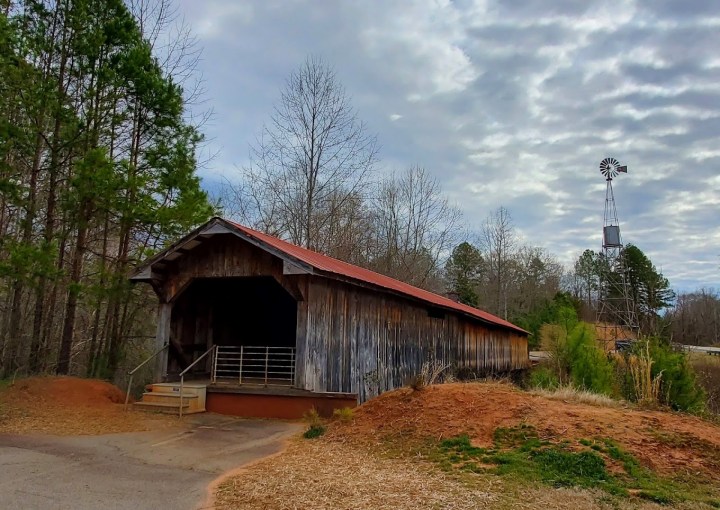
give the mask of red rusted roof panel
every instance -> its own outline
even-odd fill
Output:
[[[527,332],[511,323],[489,313],[465,304],[459,303],[447,298],[364,268],[347,263],[293,244],[233,222],[227,222],[247,235],[269,245],[282,252],[321,271],[356,280],[386,289],[444,308],[454,310],[492,324],[526,334]]]

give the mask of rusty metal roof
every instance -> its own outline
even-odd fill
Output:
[[[382,288],[441,308],[459,312],[464,315],[471,316],[484,322],[525,334],[526,331],[511,323],[487,312],[471,306],[456,302],[450,299],[364,268],[350,264],[293,244],[233,222],[223,220],[246,235],[283,253],[290,257],[308,265],[321,272],[346,278],[365,284]]]

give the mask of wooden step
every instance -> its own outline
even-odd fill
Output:
[[[136,408],[146,410],[174,414],[179,414],[179,401],[173,403],[155,402],[146,402],[140,401],[133,404]],[[189,405],[185,404],[183,407],[183,413],[186,414],[189,409]]]
[[[143,392],[142,402],[155,403],[153,402],[162,403],[172,403],[176,405],[180,398],[179,394],[159,392]],[[183,393],[183,402],[185,405],[189,405],[198,400],[198,395],[190,395]]]
[[[154,383],[147,386],[146,389],[147,391],[155,393],[160,393],[179,394],[180,390],[180,383]],[[205,384],[199,384],[187,383],[183,385],[183,394],[198,394],[196,393],[203,390],[208,386]]]
[[[179,414],[179,401],[175,403],[149,402],[144,402],[140,401],[133,404],[138,409],[169,414]],[[183,407],[183,415],[205,412],[205,409],[193,409],[186,403]]]

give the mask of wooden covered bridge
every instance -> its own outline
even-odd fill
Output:
[[[184,378],[197,380],[187,388],[203,388],[206,409],[230,414],[293,418],[313,406],[326,413],[335,408],[362,402],[382,392],[403,386],[430,359],[458,367],[467,367],[478,374],[506,372],[529,366],[527,332],[510,323],[480,310],[359,267],[320,254],[220,218],[214,218],[140,266],[130,279],[151,284],[160,301],[156,342],[159,352],[156,375],[158,380],[173,381],[184,371]],[[170,382],[165,387],[169,398],[176,398],[177,388]]]

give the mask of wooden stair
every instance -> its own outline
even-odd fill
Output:
[[[149,391],[144,392],[141,400],[134,403],[134,406],[139,409],[172,414],[179,414],[181,402],[180,401],[180,383],[154,383],[145,388]],[[205,412],[206,385],[200,384],[187,383],[183,386],[182,409],[182,414],[189,414]]]

